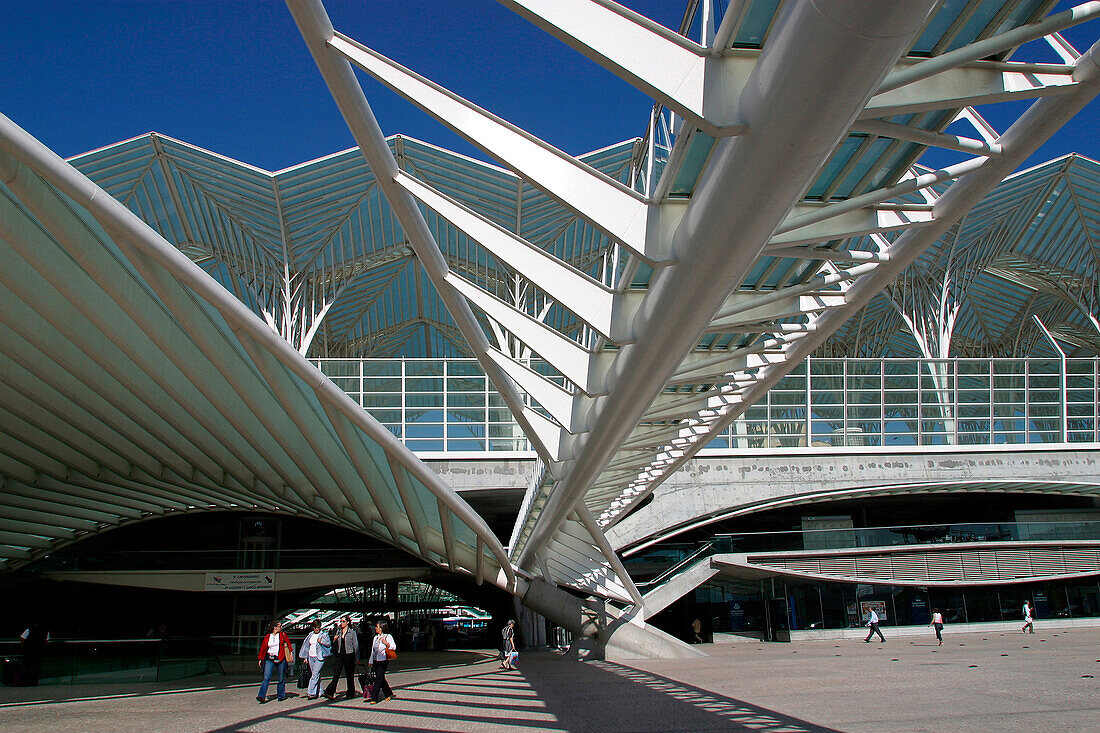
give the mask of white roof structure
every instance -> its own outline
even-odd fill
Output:
[[[305,513],[378,536],[427,560],[515,589],[517,573],[640,605],[640,596],[603,534],[807,355],[862,347],[903,350],[902,322],[925,355],[940,355],[952,343],[972,352],[1043,309],[1053,329],[1095,352],[1096,308],[1092,259],[1072,257],[1076,244],[1035,255],[1055,231],[1035,224],[1074,220],[1092,247],[1093,204],[1030,209],[1008,194],[962,218],[1100,90],[1094,50],[1076,51],[1058,33],[1100,15],[1097,2],[1051,16],[1049,0],[773,2],[692,2],[676,32],[606,0],[501,0],[656,100],[645,136],[579,157],[569,155],[334,30],[320,1],[287,3],[360,148],[271,174],[154,133],[80,156],[68,167],[5,119],[0,138],[5,175],[4,267],[5,370],[19,370],[0,405],[19,427],[2,433],[5,489],[0,536],[9,564],[25,562],[88,531],[169,511],[248,506]],[[475,356],[542,458],[507,553],[476,514],[388,433],[308,365],[303,356]],[[354,70],[373,75],[498,160],[500,169],[407,138],[382,136]],[[1056,203],[1059,180],[1087,199],[1095,192],[1095,168],[1070,159],[1011,179]],[[989,276],[1012,282],[1020,303],[1002,324],[988,319],[979,297]],[[981,105],[1035,99],[1009,129],[996,131],[979,115]],[[53,494],[71,497],[55,523],[46,504]],[[958,278],[957,258],[965,250],[975,276]],[[61,275],[79,245],[88,264]],[[869,304],[870,327],[848,319]],[[28,396],[40,388],[54,396],[37,405]],[[122,390],[111,410],[100,396]],[[136,298],[120,304],[115,286]]]

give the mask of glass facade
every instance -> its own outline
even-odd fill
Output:
[[[957,588],[916,587],[869,584],[793,581],[775,577],[752,581],[720,578],[703,585],[655,618],[654,624],[688,641],[686,634],[692,619],[701,618],[707,634],[720,633],[751,634],[771,638],[779,632],[821,629],[851,629],[864,627],[870,607],[878,611],[882,627],[929,624],[933,610],[939,609],[947,625],[983,622],[1022,622],[1022,607],[1025,600],[1032,601],[1036,620],[1100,617],[1100,583],[1097,579]]]
[[[814,358],[800,364],[706,447],[710,452],[768,448],[1027,444],[1100,441],[1100,359],[1054,359],[848,359]],[[318,359],[313,362],[341,388],[416,452],[532,452],[525,436],[475,359]],[[531,367],[548,374],[545,364],[535,362]]]

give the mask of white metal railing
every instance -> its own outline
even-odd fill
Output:
[[[1100,359],[1046,358],[1014,359],[849,359],[813,358],[797,366],[706,448],[731,451],[743,448],[974,445],[1100,442]],[[417,453],[517,453],[534,456],[524,435],[474,359],[314,359],[324,373]]]

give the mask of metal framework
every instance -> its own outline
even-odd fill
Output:
[[[419,258],[439,261],[411,195],[584,324],[578,333],[555,329],[531,303],[506,302],[451,268],[424,266],[483,366],[544,458],[553,485],[533,486],[509,548],[514,563],[553,582],[582,588],[592,575],[617,571],[614,555],[599,551],[601,531],[627,512],[830,336],[928,247],[951,232],[963,215],[1098,92],[1097,69],[1090,51],[1081,56],[1057,33],[1100,13],[1096,3],[1044,18],[1051,2],[989,0],[958,6],[931,2],[731,3],[720,19],[712,2],[692,3],[678,34],[611,2],[504,0],[507,5],[654,98],[657,105],[627,186],[334,30],[318,1],[287,2],[345,118],[375,170],[393,178],[387,193],[406,232]],[[607,283],[593,279],[394,165],[350,65],[379,79],[533,184],[613,241],[613,274]],[[974,109],[981,104],[1040,98],[1008,131],[998,135]],[[1018,48],[1045,39],[1062,63],[1009,61]],[[957,163],[920,169],[916,161],[930,145],[960,155]],[[516,359],[516,341],[553,367],[551,380]],[[957,121],[970,124],[978,136],[966,137],[946,129]],[[624,572],[617,575],[633,601],[638,593]],[[538,412],[517,403],[522,393],[538,404]],[[472,308],[483,321],[481,330],[468,322]],[[929,332],[910,318],[918,337]],[[686,38],[697,27],[700,42]]]
[[[0,560],[7,569],[23,564],[90,533],[140,519],[177,512],[235,509],[300,514],[372,534],[431,563],[514,589],[517,579],[500,543],[479,515],[393,436],[244,305],[129,210],[6,118],[0,115],[0,296],[0,357],[0,480]]]
[[[89,532],[165,512],[244,507],[301,513],[363,530],[434,563],[522,592],[532,577],[618,600],[644,615],[643,600],[604,535],[692,455],[757,419],[747,412],[810,356],[924,356],[936,399],[961,386],[947,356],[1095,355],[1100,345],[1096,251],[1096,165],[1071,157],[1006,179],[1036,147],[1097,94],[1100,76],[1092,50],[1079,54],[1058,33],[1100,15],[1100,2],[1048,16],[1053,0],[772,2],[693,0],[675,32],[608,0],[500,0],[655,100],[645,136],[575,158],[335,30],[319,0],[288,0],[288,7],[360,148],[271,174],[154,133],[80,156],[69,167],[4,118],[0,127],[3,328],[0,553],[10,568]],[[506,552],[480,519],[391,433],[303,358],[475,356],[483,410],[506,410],[541,460]],[[384,138],[357,80],[356,67],[382,81],[502,163],[501,169],[403,137]],[[997,132],[978,112],[982,105],[1035,99],[1008,130]]]

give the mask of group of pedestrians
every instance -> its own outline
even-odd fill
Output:
[[[346,695],[349,699],[356,695],[355,676],[361,657],[358,633],[352,625],[350,617],[343,616],[331,633],[322,629],[321,621],[314,621],[310,631],[299,647],[297,657],[308,665],[309,675],[307,698],[312,701],[322,696],[334,700],[341,676],[347,677]],[[277,700],[286,700],[285,677],[295,657],[293,647],[280,622],[276,621],[261,641],[257,659],[264,675],[256,699],[261,704],[266,703],[268,690],[272,679],[277,673]],[[370,672],[361,677],[364,695],[372,705],[395,697],[386,679],[386,673],[389,661],[396,658],[396,645],[386,620],[376,622],[368,660]],[[321,675],[325,660],[331,656],[334,660],[333,677],[322,693]]]
[[[867,625],[869,629],[867,637],[863,640],[868,644],[876,633],[882,643],[886,641],[879,627],[880,619],[875,609],[871,608],[868,615]],[[1022,629],[1023,633],[1029,633],[1034,634],[1034,612],[1033,607],[1029,600],[1025,600],[1022,609],[1024,623]],[[933,627],[939,646],[943,645],[942,631],[944,626],[943,616],[939,608],[934,608],[929,626]]]

